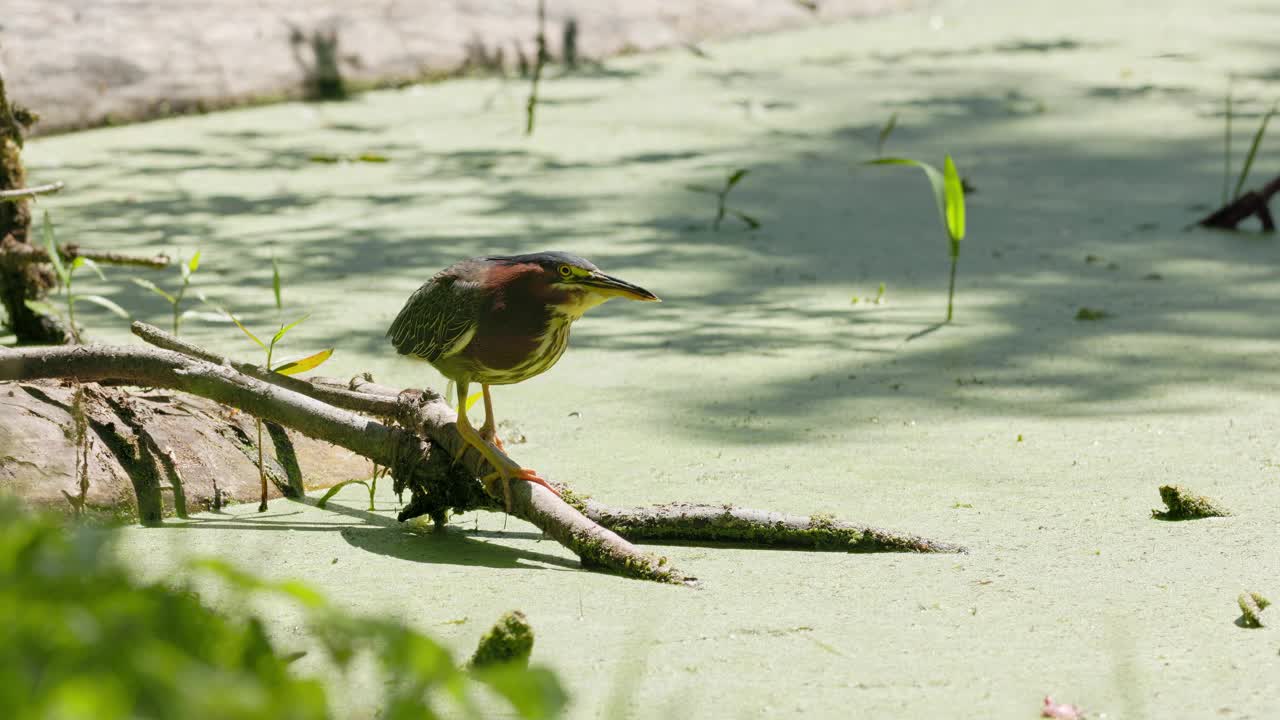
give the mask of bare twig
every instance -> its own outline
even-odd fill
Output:
[[[58,246],[59,257],[66,261],[71,261],[80,256],[101,264],[130,266],[154,269],[167,268],[171,261],[167,255],[141,256],[85,249],[76,244]],[[45,248],[29,245],[14,245],[0,251],[0,267],[17,269],[29,264],[50,262],[49,256]]]
[[[7,190],[0,190],[0,202],[15,202],[24,199],[33,198],[38,195],[56,193],[65,188],[65,183],[59,181],[51,183],[31,187]]]
[[[1280,175],[1259,190],[1246,192],[1196,223],[1200,226],[1228,230],[1237,230],[1240,223],[1252,216],[1258,216],[1264,232],[1275,232],[1276,226],[1268,205],[1272,197],[1280,192]]]
[[[382,417],[392,417],[398,410],[395,391],[388,400],[384,391],[381,396],[345,389],[332,381],[321,384],[307,381],[273,372],[254,364],[234,361],[188,342],[149,324],[136,321],[131,326],[132,333],[146,342],[157,347],[218,365],[225,365],[253,378],[299,393],[346,410]]]

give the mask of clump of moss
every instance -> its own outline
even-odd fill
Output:
[[[524,614],[517,609],[503,615],[498,621],[481,639],[471,661],[472,668],[480,668],[498,664],[514,663],[522,667],[527,667],[534,643],[534,633]]]
[[[1263,623],[1260,617],[1262,611],[1270,605],[1270,601],[1257,592],[1240,593],[1237,600],[1242,613],[1240,624],[1249,628],[1261,628]]]
[[[1194,493],[1180,486],[1166,485],[1159,488],[1160,497],[1167,507],[1167,511],[1153,510],[1151,515],[1155,518],[1165,520],[1184,520],[1211,517],[1222,517],[1231,516],[1230,512],[1209,498]]]

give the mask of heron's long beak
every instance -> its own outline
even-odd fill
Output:
[[[624,297],[631,300],[661,302],[657,296],[645,289],[612,276],[599,272],[595,272],[583,279],[582,283],[608,296]]]

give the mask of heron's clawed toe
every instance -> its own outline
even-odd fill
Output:
[[[514,466],[495,471],[480,480],[487,485],[495,479],[501,480],[503,491],[505,511],[510,513],[512,509],[511,494],[511,480],[519,480],[529,482],[542,486],[560,498],[560,492],[545,479],[538,475],[533,469]]]

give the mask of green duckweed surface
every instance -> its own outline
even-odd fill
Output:
[[[609,61],[606,72],[546,81],[536,136],[522,137],[524,84],[482,78],[366,95],[346,104],[290,104],[32,141],[28,153],[33,181],[66,180],[68,191],[44,201],[63,237],[99,248],[204,251],[196,285],[264,331],[276,321],[269,258],[281,261],[286,319],[314,313],[286,339],[284,355],[335,346],[326,375],[371,372],[381,383],[442,386],[430,368],[396,358],[382,335],[407,295],[439,267],[472,254],[569,249],[663,297],[662,305],[611,302],[577,323],[569,352],[549,374],[494,394],[515,458],[608,504],[718,501],[894,528],[968,546],[969,555],[859,555],[692,547],[653,548],[704,583],[700,591],[585,572],[559,546],[503,515],[460,516],[442,537],[397,524],[389,488],[369,514],[363,487],[347,488],[324,510],[280,500],[261,516],[250,503],[155,529],[123,529],[123,550],[142,573],[163,575],[185,555],[215,554],[276,577],[302,577],[352,609],[406,617],[468,658],[481,634],[506,610],[522,609],[538,636],[531,662],[556,668],[573,696],[572,717],[1035,717],[1044,694],[1111,717],[1268,717],[1280,700],[1280,636],[1234,627],[1240,591],[1280,595],[1280,447],[1280,288],[1276,237],[1183,230],[1221,200],[1222,102],[1228,74],[1236,74],[1235,168],[1279,83],[1280,8],[1273,3],[945,2],[916,13],[706,45],[709,60],[681,51]],[[885,152],[939,162],[949,151],[972,186],[953,324],[917,337],[944,316],[948,245],[920,172],[863,165],[891,113],[899,117]],[[1151,520],[1160,485],[1187,483],[1238,513],[1186,524]],[[731,217],[713,233],[714,198],[687,190],[750,167],[728,203],[763,223],[753,232]],[[151,322],[166,323],[166,307],[113,269],[108,284],[88,284]],[[232,326],[189,323],[187,337],[250,360],[256,349]],[[93,338],[131,342],[120,321],[85,306]],[[1280,170],[1272,137],[1254,166],[1255,187]],[[351,678],[337,694],[366,711],[376,689]],[[312,163],[311,155],[385,154],[389,162]],[[305,646],[302,631],[283,614],[275,631]],[[1074,320],[1082,306],[1106,311],[1095,323]]]

